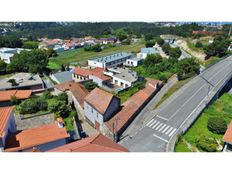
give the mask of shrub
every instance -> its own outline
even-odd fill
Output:
[[[210,152],[214,152],[217,151],[217,145],[218,147],[216,140],[212,138],[209,138],[205,136],[201,136],[197,142],[197,147],[204,151]]]
[[[20,104],[18,108],[21,115],[22,114],[30,114],[35,113],[39,111],[46,110],[48,106],[48,105],[47,101],[40,97],[36,98],[31,98],[24,101]]]
[[[65,101],[65,103],[68,103],[68,95],[64,92],[60,93],[57,97],[57,99],[61,101]]]
[[[20,102],[20,99],[15,96],[12,96],[11,98],[11,102],[13,105],[17,105],[20,104],[21,100]]]
[[[227,128],[227,126],[226,122],[223,118],[219,117],[210,117],[208,120],[208,122],[207,126],[209,130],[215,133],[220,134],[224,134]]]
[[[11,83],[12,86],[17,86],[18,84],[15,79],[9,79],[8,82]]]
[[[98,85],[95,83],[91,81],[87,81],[89,82],[84,83],[85,88],[90,91],[97,87]]]
[[[45,91],[42,96],[44,99],[49,99],[53,98],[52,94],[48,91]]]
[[[203,46],[203,44],[199,41],[197,41],[195,45],[195,47],[200,48],[204,47]]]

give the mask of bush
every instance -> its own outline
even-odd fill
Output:
[[[90,91],[97,87],[98,85],[95,83],[91,81],[87,81],[89,82],[84,83],[85,88],[89,91]]]
[[[207,126],[209,130],[215,133],[220,134],[224,134],[227,129],[227,125],[225,120],[223,118],[219,117],[211,117],[208,119],[208,123]]]
[[[69,110],[70,112],[69,106],[68,108],[65,101],[55,100],[53,100],[49,102],[48,106],[48,110],[52,112],[56,112],[54,113],[58,116],[64,117],[63,118],[68,116]]]
[[[45,91],[42,96],[44,99],[49,99],[53,98],[52,94],[48,91]]]
[[[66,105],[68,102],[68,95],[64,92],[60,93],[57,97],[57,99],[61,101],[65,101]]]
[[[17,96],[12,96],[11,98],[11,102],[13,105],[17,105],[20,104],[21,100],[16,97]]]
[[[40,97],[32,98],[26,100],[21,103],[18,107],[20,114],[31,114],[35,113],[39,111],[42,111],[47,110],[48,104],[46,100]]]
[[[216,140],[212,138],[209,138],[205,136],[201,136],[197,142],[197,147],[204,151],[211,152],[216,152],[217,150],[217,145],[218,147]]]
[[[203,44],[199,41],[197,41],[195,45],[195,47],[200,48],[204,47],[203,46]]]

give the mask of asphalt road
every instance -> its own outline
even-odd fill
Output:
[[[187,84],[179,90],[172,95],[168,100],[164,102],[154,111],[146,112],[147,117],[153,118],[145,123],[143,124],[139,130],[134,132],[118,143],[122,144],[122,145],[127,148],[131,151],[150,152],[152,151],[157,152],[162,152],[166,151],[166,146],[170,139],[177,134],[177,130],[184,125],[189,117],[192,113],[201,103],[205,101],[210,93],[218,89],[218,86],[223,85],[223,81],[227,78],[229,78],[225,76],[232,73],[232,56],[221,61],[207,69],[201,74],[193,79]]]

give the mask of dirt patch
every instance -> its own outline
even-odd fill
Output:
[[[178,46],[184,50],[185,51],[192,55],[194,57],[195,57],[201,61],[204,61],[206,56],[205,53],[201,52],[194,51],[189,48],[187,42],[183,40],[177,40],[177,42]]]

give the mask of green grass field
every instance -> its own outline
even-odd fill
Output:
[[[221,117],[225,119],[227,123],[228,124],[232,119],[232,95],[231,95],[227,93],[223,95],[207,109],[205,109],[201,115],[191,127],[180,139],[175,148],[176,153],[177,152],[181,152],[192,151],[191,149],[188,149],[187,145],[182,141],[184,140],[191,144],[193,148],[196,148],[196,143],[200,136],[204,135],[208,137],[214,138],[218,140],[223,144],[222,139],[223,135],[216,134],[208,130],[207,126],[208,118],[211,117]]]
[[[138,52],[141,50],[139,49],[145,46],[145,45],[141,43],[135,43],[137,44],[125,45],[117,46],[105,49],[104,50],[100,52],[86,51],[82,48],[74,50],[66,51],[59,54],[58,57],[49,60],[49,65],[47,66],[51,69],[58,69],[60,68],[62,64],[75,62],[73,63],[85,62],[89,59],[91,58],[103,56],[114,53],[115,52],[127,51],[130,52]]]

